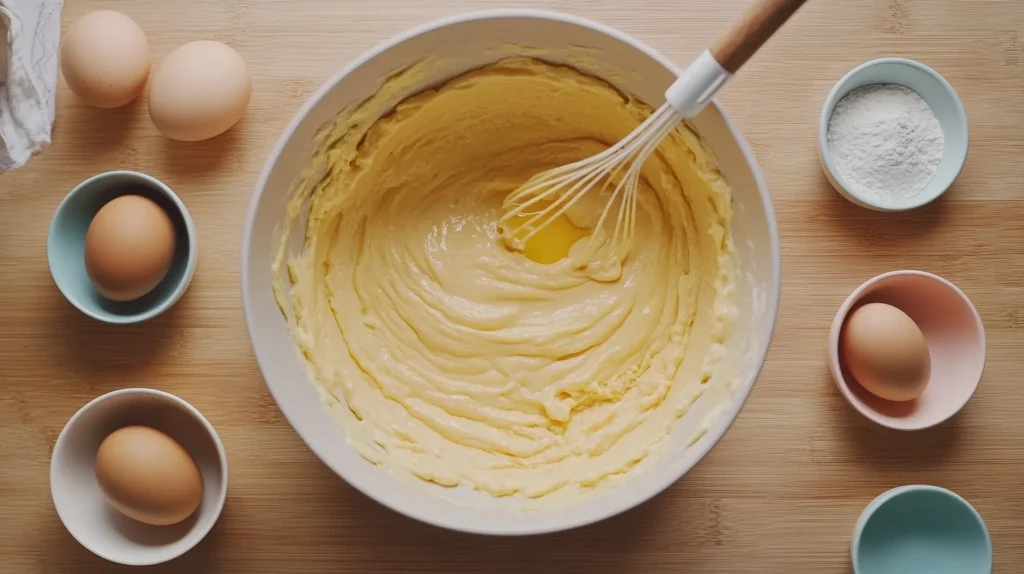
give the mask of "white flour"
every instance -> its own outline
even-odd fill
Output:
[[[937,171],[943,154],[944,137],[940,124],[928,104],[915,92],[905,87],[892,84],[877,84],[855,89],[838,102],[830,118],[827,131],[827,141],[831,156],[842,178],[853,191],[881,203],[890,203],[914,197],[926,187]]]

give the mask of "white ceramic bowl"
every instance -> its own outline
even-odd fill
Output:
[[[960,174],[968,152],[969,129],[965,110],[957,94],[949,82],[933,69],[916,61],[900,58],[882,58],[864,63],[847,73],[833,88],[823,104],[819,118],[818,139],[819,158],[826,176],[835,189],[848,200],[859,206],[879,211],[903,211],[929,204],[947,191]],[[938,170],[924,190],[915,196],[890,203],[881,203],[858,192],[844,180],[830,154],[827,139],[828,124],[836,105],[842,98],[855,89],[872,84],[898,84],[912,90],[928,103],[942,128],[945,142],[943,154]]]
[[[162,391],[140,388],[129,388],[111,392],[92,400],[71,417],[56,441],[51,459],[50,476],[51,492],[58,516],[74,538],[94,554],[113,562],[134,566],[151,565],[169,561],[185,553],[201,541],[211,529],[220,515],[226,499],[228,478],[227,460],[222,442],[213,427],[199,411],[179,397]],[[200,470],[203,482],[203,498],[199,508],[186,521],[170,526],[150,526],[126,517],[107,502],[95,476],[95,457],[101,441],[116,429],[133,424],[141,424],[160,430],[175,440],[192,456]]]
[[[734,191],[735,215],[733,229],[739,265],[737,303],[740,311],[725,363],[735,370],[717,373],[718,389],[730,394],[703,437],[691,447],[687,441],[710,413],[712,392],[707,393],[675,427],[659,462],[623,485],[575,506],[525,513],[520,498],[494,499],[468,489],[443,489],[428,484],[410,485],[367,463],[344,439],[341,427],[327,410],[298,353],[273,296],[271,268],[277,230],[284,217],[289,192],[310,157],[312,139],[318,128],[347,106],[371,96],[389,74],[429,54],[440,56],[445,66],[410,90],[415,92],[519,50],[509,46],[529,47],[553,63],[568,63],[605,78],[656,107],[664,101],[663,92],[680,70],[653,49],[613,29],[573,16],[530,10],[503,10],[461,15],[427,24],[380,45],[344,67],[303,106],[275,145],[258,181],[250,205],[243,248],[242,283],[245,316],[255,354],[267,384],[283,413],[311,449],[334,471],[359,490],[387,506],[416,519],[455,530],[492,534],[529,534],[562,530],[594,522],[631,508],[662,491],[691,469],[726,432],[751,390],[766,355],[776,316],[780,281],[779,242],[769,194],[751,149],[719,106],[713,103],[692,123],[711,148]],[[293,245],[302,245],[302,230],[295,229]]]

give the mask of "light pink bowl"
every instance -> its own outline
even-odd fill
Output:
[[[980,383],[986,358],[986,340],[981,318],[967,296],[952,283],[936,275],[917,270],[899,270],[878,275],[859,286],[845,301],[834,318],[829,341],[829,355],[831,371],[839,390],[852,406],[865,416],[883,426],[899,430],[918,430],[940,424],[954,415],[968,402]],[[891,402],[874,396],[858,384],[847,371],[840,355],[840,335],[847,316],[854,307],[871,302],[887,303],[900,309],[916,322],[925,337],[931,358],[931,378],[921,397],[909,402]]]

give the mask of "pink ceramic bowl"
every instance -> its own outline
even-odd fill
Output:
[[[986,340],[981,318],[967,296],[952,283],[936,275],[917,270],[899,270],[878,275],[859,286],[845,301],[834,318],[829,339],[829,355],[831,371],[840,391],[850,404],[863,415],[881,425],[898,430],[919,430],[939,424],[956,414],[968,401],[978,387],[983,372],[986,354]],[[858,384],[846,370],[840,352],[839,338],[844,323],[852,308],[871,302],[886,303],[902,310],[919,326],[926,340],[931,358],[931,378],[921,397],[909,402],[893,402],[875,397]]]

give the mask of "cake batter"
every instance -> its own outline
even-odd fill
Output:
[[[523,253],[508,250],[496,229],[503,199],[533,174],[592,155],[626,135],[650,113],[649,107],[574,69],[516,57],[473,71],[398,103],[417,73],[414,68],[392,78],[371,98],[342,112],[316,139],[316,151],[292,199],[275,266],[275,292],[297,344],[332,408],[355,416],[339,416],[351,444],[367,459],[397,474],[447,486],[465,485],[496,496],[518,495],[549,500],[593,490],[656,458],[659,446],[713,376],[736,312],[733,300],[735,266],[729,229],[732,211],[729,188],[699,138],[683,125],[671,134],[644,167],[635,243],[616,277],[591,277],[580,257],[602,200],[597,194]],[[306,241],[296,253],[288,248],[289,229],[302,224]]]

